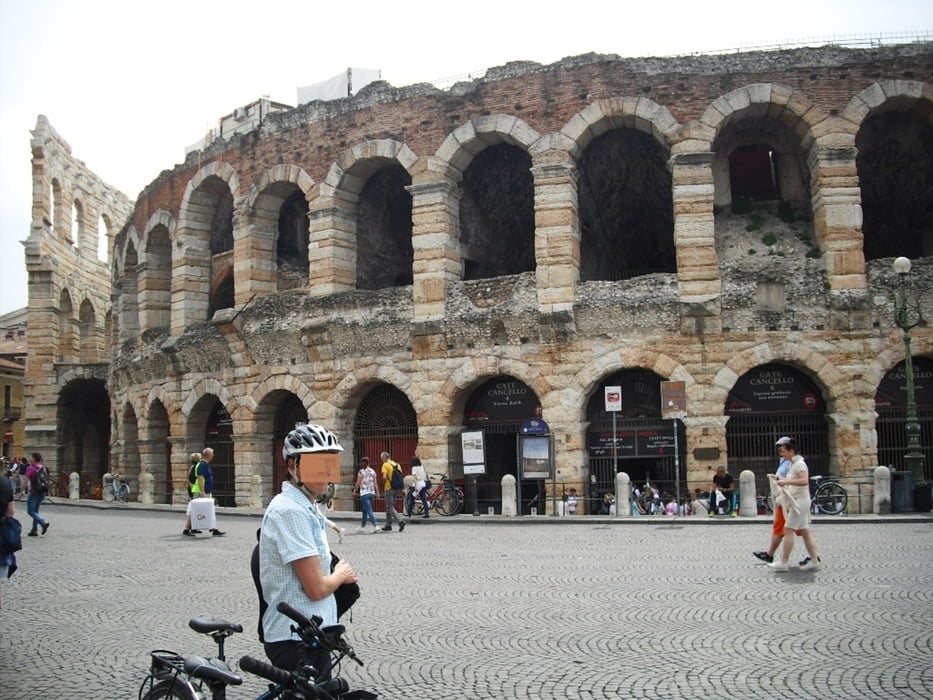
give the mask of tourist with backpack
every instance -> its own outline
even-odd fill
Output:
[[[42,462],[42,455],[35,451],[32,455],[32,461],[26,469],[25,476],[29,489],[29,494],[27,500],[27,513],[32,519],[32,527],[27,536],[38,536],[40,526],[42,535],[46,534],[50,524],[39,515],[40,506],[49,491],[49,475],[48,470]]]
[[[396,500],[404,494],[404,473],[401,466],[392,459],[389,452],[383,451],[380,456],[383,461],[381,472],[384,484],[384,493],[386,504],[386,522],[383,531],[392,531],[392,521],[398,523],[399,532],[403,531],[406,524],[395,508]]]

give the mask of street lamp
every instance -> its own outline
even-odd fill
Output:
[[[917,412],[912,360],[910,331],[924,322],[921,305],[921,298],[929,289],[914,290],[907,276],[911,269],[911,261],[905,257],[898,257],[893,261],[893,266],[900,279],[897,287],[891,294],[894,305],[894,319],[897,326],[902,330],[905,353],[906,393],[907,397],[905,431],[907,442],[907,451],[904,458],[908,470],[912,475],[914,484],[918,485],[924,482],[924,457],[921,447],[921,429]]]

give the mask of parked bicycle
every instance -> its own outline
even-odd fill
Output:
[[[463,491],[456,486],[453,480],[445,476],[441,476],[438,483],[429,488],[426,496],[429,510],[433,509],[441,516],[451,516],[459,514],[463,507],[464,497]],[[423,506],[414,488],[409,488],[406,498],[405,511],[408,515],[420,516],[425,514]]]
[[[269,687],[256,700],[279,698],[283,700],[373,700],[378,694],[365,690],[350,690],[347,681],[337,675],[342,659],[347,658],[364,665],[343,637],[344,625],[320,627],[321,618],[307,618],[284,602],[278,604],[277,609],[297,623],[291,627],[308,646],[322,647],[330,652],[330,661],[326,670],[305,666],[296,671],[287,671],[250,656],[241,657],[239,664],[240,669],[271,681]],[[244,679],[227,664],[224,647],[226,638],[243,630],[241,625],[221,620],[194,617],[188,622],[191,629],[209,635],[217,645],[217,656],[209,658],[193,655],[183,655],[167,650],[152,650],[149,674],[140,687],[138,696],[140,700],[226,700],[226,687],[241,685]]]
[[[102,495],[104,501],[109,502],[116,500],[125,503],[130,493],[130,487],[126,476],[119,474],[113,474],[105,477],[105,483]]]
[[[811,507],[813,513],[821,513],[829,515],[836,515],[846,512],[848,496],[845,488],[832,477],[824,477],[817,475],[809,478],[813,483],[811,490]]]

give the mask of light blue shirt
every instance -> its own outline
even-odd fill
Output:
[[[776,473],[779,478],[786,478],[789,472],[791,465],[791,461],[781,456],[779,465]]]
[[[313,556],[318,556],[322,575],[329,575],[331,558],[325,530],[325,520],[314,504],[310,503],[304,493],[291,483],[285,482],[281,493],[273,497],[263,516],[260,540],[260,578],[264,597],[269,606],[263,618],[264,639],[266,643],[300,639],[290,628],[294,621],[276,610],[277,603],[283,600],[306,616],[319,615],[323,620],[322,626],[337,624],[336,604],[333,594],[315,602],[306,594],[292,565],[294,561]]]

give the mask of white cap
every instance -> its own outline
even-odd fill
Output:
[[[775,444],[776,446],[779,445],[784,445],[790,442],[794,442],[792,438],[787,436],[783,436],[778,439]]]

